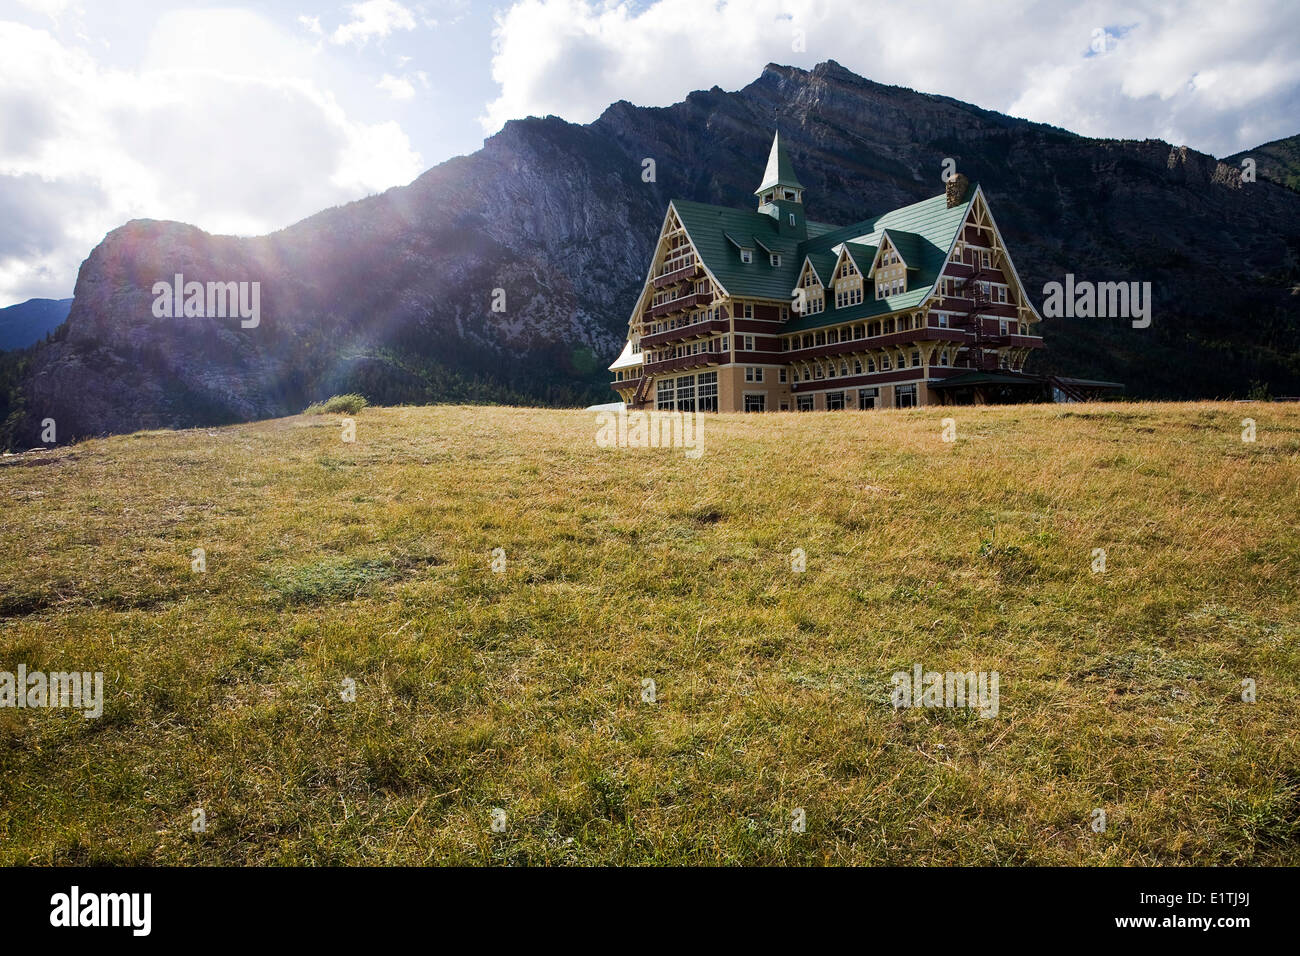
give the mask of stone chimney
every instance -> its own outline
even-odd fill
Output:
[[[947,208],[951,208],[961,203],[965,199],[969,186],[969,181],[965,175],[960,173],[954,173],[947,181],[945,186],[946,202]]]

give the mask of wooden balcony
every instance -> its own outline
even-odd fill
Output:
[[[646,314],[651,318],[657,318],[678,312],[685,311],[707,304],[712,300],[712,294],[692,293],[650,308]]]
[[[639,375],[632,378],[626,378],[611,382],[611,388],[616,391],[626,389],[634,389],[638,388],[643,380],[643,376]]]
[[[655,375],[695,368],[714,366],[719,365],[725,357],[723,353],[705,352],[647,364],[644,371],[645,375]]]
[[[781,354],[786,361],[809,360],[865,352],[880,348],[890,348],[931,341],[944,341],[965,343],[973,337],[961,329],[925,326],[921,328],[793,350]]]
[[[665,331],[641,336],[641,343],[643,348],[660,346],[668,343],[696,337],[729,332],[729,323],[727,319],[713,319],[694,323]]]
[[[1016,348],[1042,348],[1044,344],[1041,336],[1031,336],[1016,334],[1010,334],[1004,335],[996,334],[992,336],[985,336],[985,341],[998,346],[1004,346]]]
[[[653,284],[654,288],[664,288],[685,280],[693,280],[703,275],[703,269],[699,261],[693,261],[688,264],[653,278]]]

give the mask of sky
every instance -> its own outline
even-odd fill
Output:
[[[220,0],[0,0],[0,304],[72,296],[78,266],[107,232],[133,218],[176,219],[215,233],[255,235],[277,230],[317,211],[407,183],[432,165],[475,150],[510,118],[550,114],[589,123],[615,100],[666,107],[695,89],[744,87],[771,61],[807,68],[831,58],[869,79],[951,97],[1091,136],[1162,139],[1221,156],[1300,132],[1300,1],[1284,0],[1129,0],[1125,2],[1046,0],[523,0],[493,3],[470,0]]]

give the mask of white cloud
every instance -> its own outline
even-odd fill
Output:
[[[394,99],[399,101],[412,99],[415,94],[414,86],[406,79],[385,73],[376,85],[380,89],[386,92]]]
[[[352,43],[363,46],[370,38],[383,38],[398,30],[408,31],[416,28],[416,19],[411,10],[394,0],[365,0],[365,2],[348,5],[352,19],[335,30],[330,38],[333,43],[340,45]]]
[[[45,15],[56,21],[60,20],[64,14],[70,10],[76,11],[77,7],[73,0],[16,0],[19,4],[37,12]]]
[[[142,67],[131,71],[106,68],[84,50],[65,44],[45,31],[0,21],[0,165],[0,303],[39,295],[70,295],[78,264],[105,233],[132,218],[178,219],[214,232],[261,235],[325,208],[412,180],[424,166],[402,130],[394,123],[363,123],[351,117],[313,74],[311,50],[283,37],[271,23],[247,12],[214,10],[170,15],[158,23]]]
[[[992,5],[933,0],[726,0],[704,5],[694,0],[656,0],[644,6],[591,0],[520,0],[496,17],[492,74],[500,89],[480,120],[486,132],[495,132],[508,118],[553,113],[575,122],[591,121],[616,99],[660,107],[679,101],[690,91],[719,85],[733,90],[751,82],[768,61],[807,67],[831,58],[871,80],[948,95],[985,107],[1065,127],[1087,135],[1138,138],[1161,136],[1221,155],[1292,133],[1300,101],[1300,10],[1292,0],[1261,0],[1248,6],[1209,0],[1131,0],[1122,6],[1095,0],[1067,7],[1054,0],[1012,0]],[[1097,30],[1108,36],[1105,52],[1088,55]],[[794,31],[804,31],[801,50]]]
[[[323,32],[319,16],[299,15],[297,21],[310,33],[314,35],[321,35]]]

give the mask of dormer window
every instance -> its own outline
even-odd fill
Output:
[[[753,253],[751,249],[742,249],[740,252],[740,257],[742,262],[747,264],[752,262]]]
[[[782,260],[780,253],[775,253],[770,253],[769,257],[770,265],[774,267],[780,267]]]

